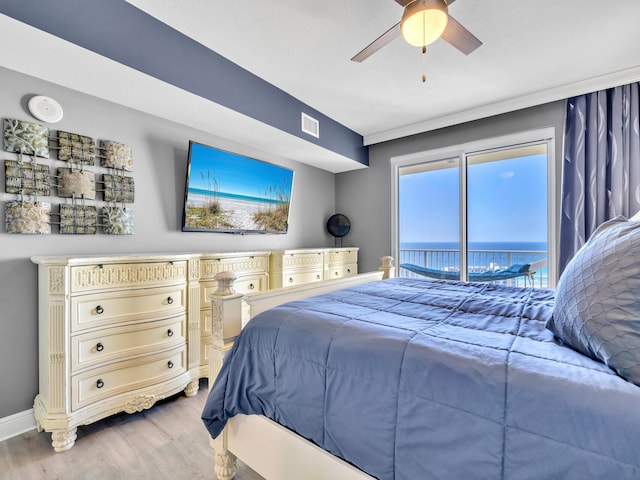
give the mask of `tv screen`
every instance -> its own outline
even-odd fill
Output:
[[[293,170],[198,143],[190,141],[182,230],[189,231],[236,233],[286,233],[288,229],[288,220],[293,178]]]

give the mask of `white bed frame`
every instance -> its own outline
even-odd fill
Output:
[[[215,451],[215,471],[219,480],[231,480],[236,476],[238,458],[267,480],[373,480],[373,478],[264,416],[254,415],[239,415],[229,420],[224,430],[211,444]],[[217,275],[218,288],[211,297],[213,344],[209,346],[209,383],[210,387],[221,368],[224,355],[232,346],[235,339],[249,319],[261,312],[284,303],[356,285],[393,277],[395,272],[391,257],[382,257],[382,265],[377,271],[344,278],[313,283],[297,287],[272,290],[267,292],[243,295],[234,293],[233,286],[236,277],[233,272],[223,272]]]

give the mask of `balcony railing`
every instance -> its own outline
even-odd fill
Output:
[[[548,288],[547,259],[548,251],[535,251],[513,250],[506,251],[492,250],[468,250],[468,272],[480,272],[503,269],[515,264],[530,264],[533,273],[529,278],[525,276],[495,281],[497,283],[514,286],[530,286],[529,282],[531,279],[531,286],[538,288]],[[398,264],[409,263],[436,270],[459,271],[460,261],[460,252],[456,250],[401,249]],[[399,267],[399,275],[405,277],[419,277],[419,275]]]

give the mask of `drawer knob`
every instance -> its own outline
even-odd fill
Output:
[[[351,273],[351,269],[347,269],[347,273],[351,274],[349,273]]]
[[[168,329],[167,333],[168,337],[172,337],[174,333],[172,329]]]
[[[337,272],[336,270],[334,273],[335,276],[338,276],[339,274],[338,270]]]
[[[167,299],[167,303],[169,304],[173,304],[174,301],[172,297],[168,297]]]
[[[289,283],[293,283],[293,281],[294,281],[292,277],[289,278]]]
[[[104,387],[104,383],[102,379],[98,379],[96,383],[96,387],[99,389],[103,388]]]
[[[249,285],[249,289],[251,290],[255,289],[255,285],[252,283],[250,284]]]
[[[96,308],[96,313],[100,315],[101,314],[104,312],[104,308],[101,306],[99,304]]]
[[[100,341],[98,344],[97,342],[96,349],[99,353],[100,352],[104,350],[104,346]]]
[[[318,273],[316,276],[316,279],[320,280],[318,279],[320,279],[320,275]]]
[[[167,365],[169,369],[173,368],[174,364],[172,361],[168,361]]]

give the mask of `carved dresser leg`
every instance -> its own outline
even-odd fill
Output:
[[[233,454],[226,450],[222,450],[220,454],[216,452],[215,457],[215,470],[218,480],[230,480],[234,479],[237,471],[237,465],[236,458]]]
[[[68,450],[74,446],[77,435],[76,436],[77,428],[73,428],[69,430],[56,430],[52,431],[52,445],[55,451],[59,453]]]
[[[195,380],[188,383],[184,390],[184,392],[187,397],[191,397],[196,395],[198,393],[199,389],[199,380]]]

